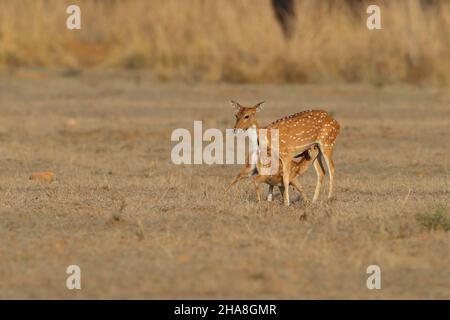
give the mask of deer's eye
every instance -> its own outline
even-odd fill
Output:
[[[247,115],[243,118],[248,119],[249,117],[249,115]]]

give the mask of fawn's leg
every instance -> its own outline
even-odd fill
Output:
[[[252,169],[251,165],[247,164],[243,169],[231,182],[228,186],[229,187],[226,187],[224,192],[226,193],[233,185],[243,178],[247,176],[251,173]]]
[[[283,187],[282,185],[278,187],[281,195],[284,199],[284,190],[285,192],[284,185]]]
[[[274,187],[273,185],[269,185],[269,189],[267,199],[267,201],[271,202],[273,199],[273,191]]]
[[[261,202],[261,194],[260,190],[261,178],[260,176],[255,176],[253,179],[253,180],[255,187],[256,195],[258,203],[260,200]]]
[[[296,179],[293,179],[291,182],[291,183],[295,189],[299,192],[304,202],[308,202],[308,198],[305,192],[303,187],[300,182]]]

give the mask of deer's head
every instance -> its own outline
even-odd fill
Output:
[[[262,110],[262,104],[265,102],[261,102],[252,107],[245,107],[235,101],[231,101],[232,107],[236,110],[235,112],[236,122],[234,128],[235,131],[241,129],[245,131],[249,128],[253,126],[258,126],[256,118],[256,113]]]

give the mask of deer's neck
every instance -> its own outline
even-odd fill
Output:
[[[257,150],[259,146],[258,131],[258,126],[256,125],[252,125],[247,131],[249,139],[250,145],[250,149],[251,151],[255,151]]]

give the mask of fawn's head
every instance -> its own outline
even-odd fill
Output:
[[[257,126],[256,113],[262,110],[262,104],[265,102],[261,102],[252,107],[245,107],[234,101],[230,101],[232,106],[236,110],[235,112],[236,122],[234,128],[235,131],[241,129],[245,131],[249,128],[253,126]]]

